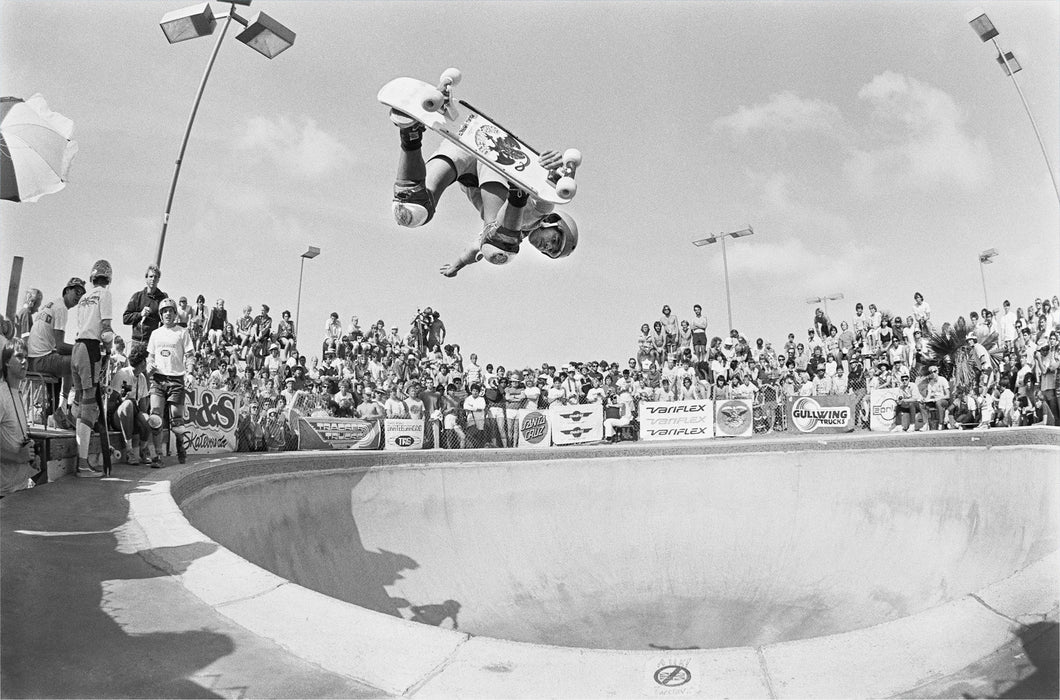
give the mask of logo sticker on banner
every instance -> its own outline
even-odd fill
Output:
[[[835,396],[798,397],[788,400],[787,409],[789,422],[798,430],[805,433],[822,432],[851,432],[854,428],[854,410],[850,404],[853,400],[853,395],[833,395]]]
[[[551,446],[550,431],[551,424],[547,411],[521,409],[518,415],[519,435],[517,444],[521,447],[527,447],[538,448]]]
[[[716,434],[720,437],[725,436],[740,437],[751,436],[753,432],[753,402],[746,399],[729,399],[716,402]]]
[[[894,426],[897,416],[898,401],[902,395],[902,390],[895,388],[877,389],[870,392],[870,431],[888,431]]]
[[[352,418],[320,418],[304,417],[299,420],[299,449],[379,449],[381,438],[379,425],[375,422]]]
[[[385,419],[384,430],[384,450],[416,450],[423,449],[424,441],[424,421],[419,419]]]
[[[599,404],[570,406],[554,406],[547,409],[552,423],[551,430],[552,443],[556,445],[579,444],[603,440],[603,406]]]
[[[237,449],[237,441],[236,429],[239,417],[240,399],[239,394],[199,387],[186,389],[186,399],[185,404],[188,415],[183,436],[188,454],[208,454],[232,452]]]
[[[648,440],[698,439],[714,437],[714,418],[713,401],[702,401],[652,402],[641,402],[639,411],[640,439]]]

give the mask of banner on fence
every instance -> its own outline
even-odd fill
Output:
[[[753,402],[748,399],[726,399],[715,402],[715,428],[717,437],[745,437],[753,435]]]
[[[800,432],[807,433],[829,433],[852,432],[855,426],[857,395],[843,394],[842,395],[804,396],[789,398],[786,403],[786,410],[789,425]]]
[[[546,410],[528,409],[521,409],[518,414],[518,447],[542,448],[551,446],[551,427],[550,412]]]
[[[235,393],[200,387],[186,388],[185,406],[186,410],[185,431],[182,436],[187,454],[216,454],[236,451],[238,446],[237,429],[240,407],[240,396]],[[177,438],[174,432],[173,439]]]
[[[641,440],[661,440],[714,438],[714,411],[713,402],[709,400],[701,401],[641,402],[639,410],[639,436]]]
[[[884,389],[875,389],[870,392],[870,431],[888,431],[894,426],[897,414],[898,401],[902,395],[902,390],[897,388],[888,388]]]
[[[598,441],[603,439],[603,404],[586,404],[584,405],[559,405],[550,407],[548,411],[551,424],[551,432],[552,442],[556,445],[579,444]]]
[[[368,450],[379,449],[381,440],[380,427],[377,422],[351,418],[319,417],[321,418],[304,417],[299,420],[299,449],[363,449]]]
[[[424,421],[420,419],[385,419],[384,432],[384,450],[418,450],[424,448]]]

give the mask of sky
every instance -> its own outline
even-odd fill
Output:
[[[721,246],[693,247],[692,240],[752,226],[755,234],[726,245],[733,324],[744,336],[782,343],[790,331],[803,338],[816,308],[807,298],[842,293],[827,306],[833,319],[851,318],[856,301],[908,316],[918,290],[941,322],[985,305],[1006,298],[1019,305],[1060,291],[1060,206],[1032,125],[1015,88],[967,22],[968,11],[982,7],[1000,30],[999,43],[1025,67],[1017,76],[1054,169],[1060,164],[1060,2],[821,1],[579,2],[256,1],[241,14],[262,10],[298,33],[294,47],[270,61],[227,35],[221,47],[190,136],[167,232],[160,287],[173,296],[223,298],[235,315],[246,304],[296,311],[302,253],[311,244],[323,252],[304,264],[300,321],[303,350],[316,355],[329,312],[406,327],[419,307],[439,309],[451,341],[485,361],[510,366],[605,358],[622,363],[634,353],[641,323],[655,321],[666,304],[682,319],[702,304],[713,336],[729,330]],[[27,98],[37,92],[74,123],[79,148],[66,188],[35,203],[0,202],[0,289],[7,290],[13,255],[25,257],[22,282],[52,297],[101,257],[113,263],[116,312],[143,283],[144,269],[153,262],[176,156],[214,38],[168,45],[157,22],[182,2],[0,0],[0,94]],[[431,223],[419,229],[400,228],[392,220],[391,197],[399,149],[398,134],[374,96],[385,82],[402,75],[433,81],[450,65],[464,73],[456,95],[493,116],[538,149],[576,147],[584,153],[577,196],[565,209],[578,221],[581,242],[569,259],[551,261],[528,246],[508,266],[472,265],[450,280],[437,269],[460,253],[482,228],[476,212],[456,188],[446,192]],[[981,270],[977,254],[990,247],[1000,253]],[[439,137],[426,135],[428,154]]]

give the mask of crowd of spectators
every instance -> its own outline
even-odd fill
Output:
[[[683,320],[665,305],[658,320],[644,324],[627,360],[589,359],[519,368],[484,362],[448,339],[440,312],[426,306],[404,324],[378,320],[364,326],[355,314],[343,325],[336,310],[321,327],[296,329],[288,309],[274,322],[269,304],[245,305],[239,318],[229,318],[224,298],[207,307],[205,295],[177,297],[177,324],[187,329],[194,347],[187,361],[186,386],[235,392],[240,396],[239,443],[240,450],[281,450],[296,447],[296,415],[346,417],[375,421],[385,418],[425,419],[427,446],[514,446],[519,409],[599,402],[605,406],[605,435],[609,439],[636,419],[639,402],[742,398],[766,405],[767,428],[783,429],[783,399],[797,396],[852,395],[860,410],[860,425],[868,426],[868,393],[877,388],[900,388],[898,431],[1058,423],[1056,376],[1060,360],[1060,306],[1056,296],[1023,307],[973,310],[958,325],[967,329],[969,357],[975,360],[974,382],[955,383],[953,362],[937,356],[930,343],[932,334],[944,329],[918,292],[905,316],[858,302],[853,317],[836,321],[818,308],[800,339],[794,330],[782,341],[748,337],[736,329],[710,337],[707,320],[698,304]],[[146,286],[130,298],[120,318],[130,342],[114,339],[106,380],[128,375],[130,357],[138,359],[152,332],[161,325],[157,305],[169,296],[158,287],[162,272],[152,265],[145,274]],[[31,289],[13,322],[3,321],[5,337],[28,336],[44,295]],[[111,384],[110,426],[121,429],[121,387]]]

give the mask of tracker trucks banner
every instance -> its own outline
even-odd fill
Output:
[[[372,450],[380,448],[381,436],[380,426],[377,422],[351,418],[321,417],[301,417],[299,421],[299,449],[365,449]]]
[[[710,438],[714,438],[714,409],[713,402],[709,401],[641,402],[639,412],[640,440],[679,440]]]

